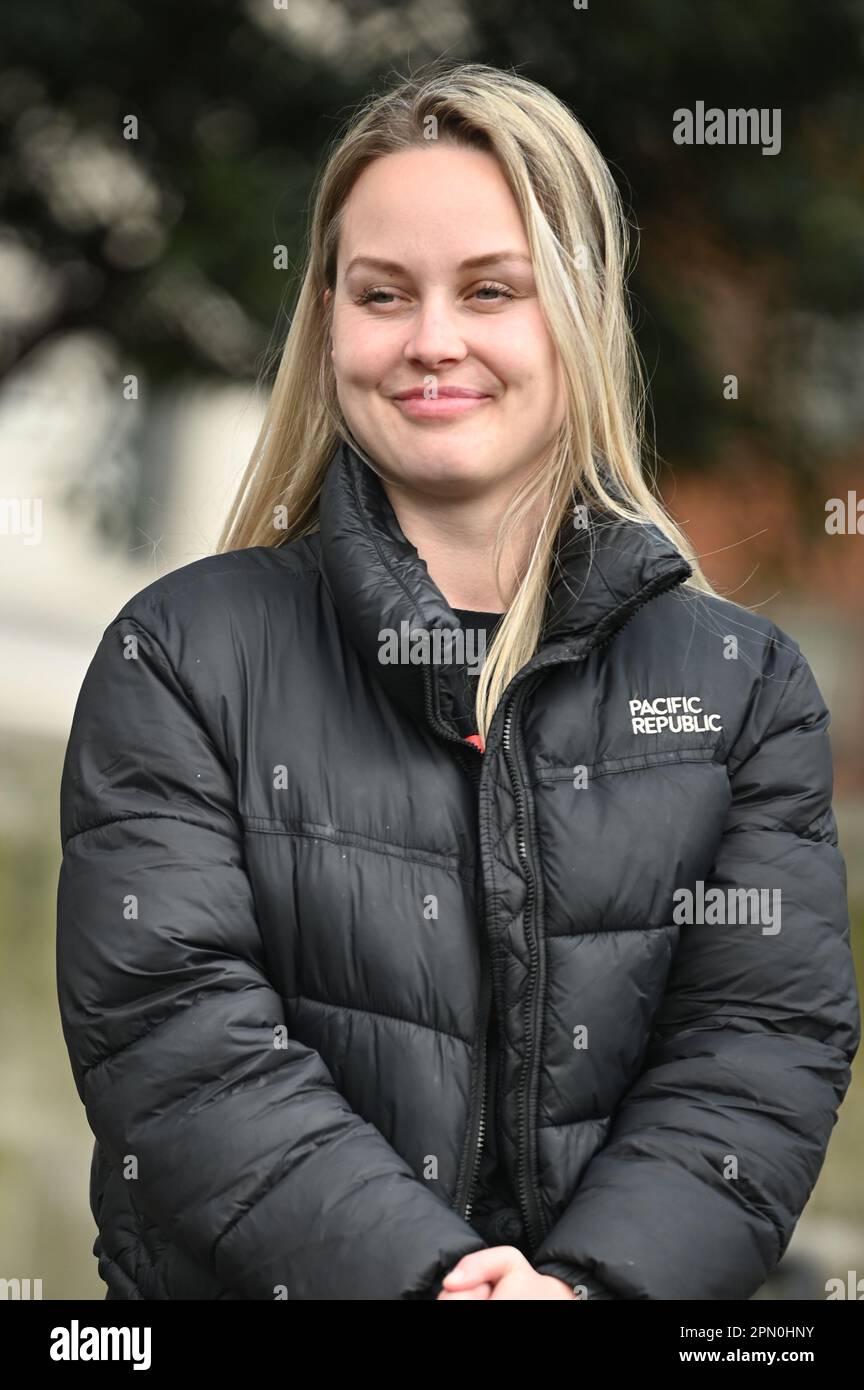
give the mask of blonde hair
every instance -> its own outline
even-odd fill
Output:
[[[284,348],[258,437],[217,546],[217,552],[259,545],[281,545],[318,530],[317,503],[324,474],[340,437],[360,451],[340,410],[328,344],[333,295],[324,304],[324,288],[334,289],[342,210],[355,181],[369,162],[397,151],[428,145],[429,138],[486,151],[497,159],[522,215],[532,258],[539,299],[560,360],[566,392],[565,418],[553,446],[507,508],[496,540],[496,565],[513,530],[539,513],[527,564],[489,650],[477,688],[476,727],[484,739],[502,692],[537,649],[558,533],[578,490],[592,508],[638,523],[653,523],[692,565],[689,587],[714,594],[690,543],[646,484],[642,469],[645,387],[627,310],[624,284],[630,235],[619,192],[600,151],[571,111],[547,89],[515,73],[479,63],[437,62],[364,102],[335,141],[315,183],[306,266]]]

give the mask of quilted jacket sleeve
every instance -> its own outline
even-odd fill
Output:
[[[250,881],[246,874],[233,780],[159,641],[138,622],[121,616],[107,628],[85,677],[75,712],[61,783],[62,862],[58,887],[57,968],[62,1023],[76,1084],[92,1130],[113,1165],[134,1176],[136,1204],[172,1243],[206,1268],[231,1298],[310,1300],[432,1298],[444,1273],[485,1241],[418,1178],[377,1129],[349,1108],[317,1051],[290,1038],[280,1047],[283,1004],[268,978]]]
[[[860,1039],[860,1013],[850,946],[845,870],[831,804],[833,781],[827,709],[807,662],[799,652],[786,678],[758,681],[747,720],[728,758],[732,800],[713,870],[705,889],[780,889],[780,923],[779,932],[751,922],[737,925],[683,925],[664,1000],[655,1022],[642,1073],[619,1105],[605,1145],[587,1167],[574,1198],[533,1256],[538,1270],[586,1285],[589,1299],[724,1300],[750,1298],[781,1259],[821,1169]]]

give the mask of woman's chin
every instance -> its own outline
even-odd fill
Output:
[[[496,471],[491,465],[484,467],[476,458],[444,459],[439,457],[423,460],[414,455],[398,471],[399,480],[406,485],[422,490],[434,491],[440,495],[468,495],[480,490],[493,481]]]
[[[421,429],[406,436],[400,432],[399,438],[391,438],[381,460],[388,458],[387,473],[408,484],[444,488],[464,489],[467,485],[475,488],[500,478],[505,450],[490,448],[489,439],[462,438],[458,441],[439,431],[425,435]]]

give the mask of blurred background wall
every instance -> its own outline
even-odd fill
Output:
[[[802,646],[832,711],[836,804],[859,963],[864,919],[864,469],[864,83],[864,9],[850,0],[800,6],[662,0],[532,6],[477,0],[395,3],[353,0],[94,0],[80,7],[9,2],[3,9],[0,67],[0,768],[0,1276],[42,1277],[45,1298],[105,1296],[91,1251],[95,1231],[87,1203],[91,1138],[68,1064],[57,1011],[54,948],[61,764],[76,695],[102,631],[129,597],[156,576],[210,552],[259,425],[263,387],[289,322],[310,183],[326,145],[351,106],[373,88],[438,56],[510,66],[553,89],[584,122],[616,173],[642,249],[628,286],[650,389],[650,438],[658,454],[657,484],[721,592],[776,619]],[[860,1060],[822,1173],[779,1271],[757,1298],[823,1298],[825,1278],[864,1268],[864,1092]],[[781,147],[676,144],[672,113],[697,104],[781,112]],[[846,533],[828,533],[826,503],[855,494]]]

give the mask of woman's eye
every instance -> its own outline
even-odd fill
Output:
[[[360,305],[372,302],[376,296],[384,296],[392,299],[394,297],[393,292],[380,289],[365,289],[357,298],[355,302]]]
[[[492,283],[480,286],[475,292],[477,294],[489,292],[493,292],[506,298],[511,300],[515,297],[513,292],[503,285]],[[487,299],[485,302],[494,302]]]
[[[390,307],[382,301],[394,301],[396,297],[396,292],[380,288],[371,287],[362,291],[355,299],[355,304],[362,305],[375,303],[383,307]],[[511,300],[515,298],[514,292],[503,285],[495,283],[487,283],[473,290],[470,297],[481,295],[492,295]],[[495,303],[495,298],[484,298],[479,302],[488,303]]]

